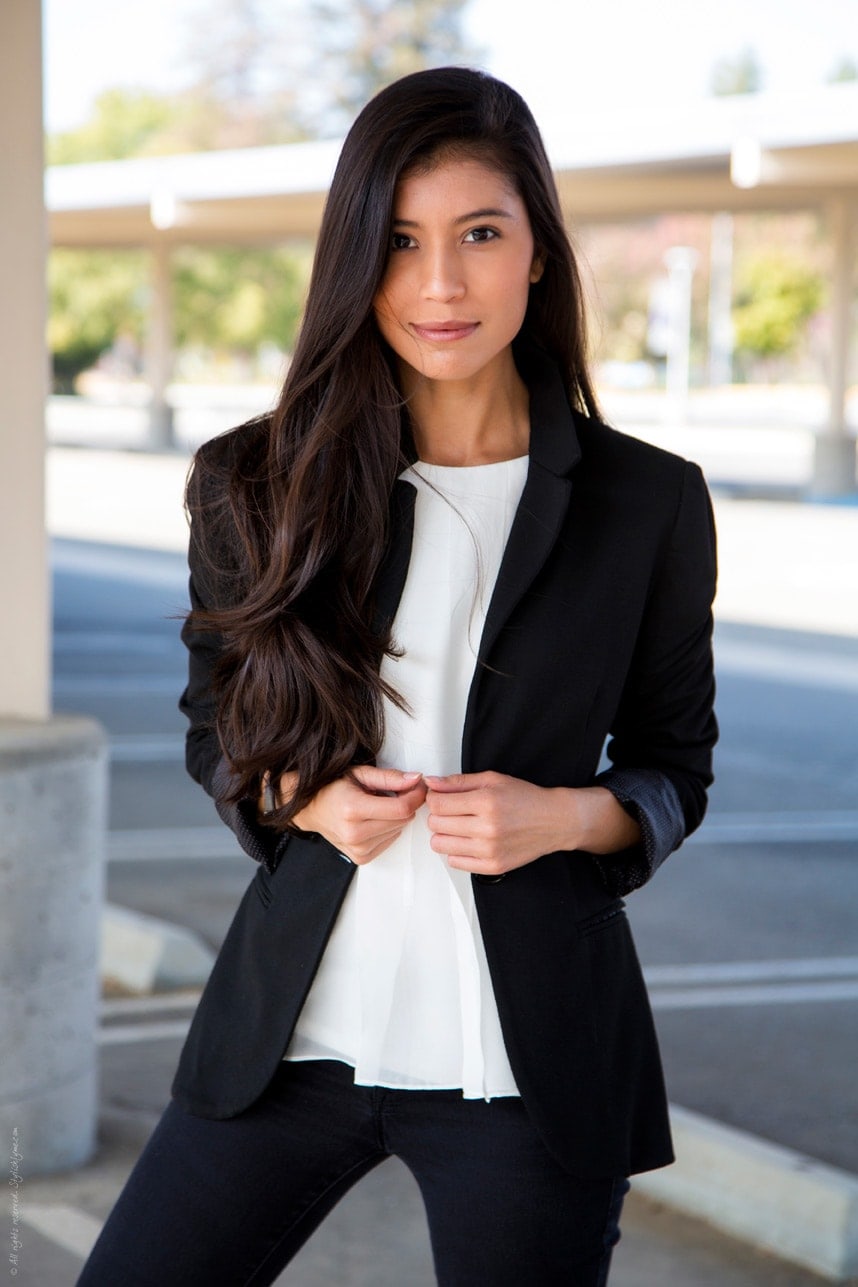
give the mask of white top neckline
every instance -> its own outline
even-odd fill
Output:
[[[452,868],[431,846],[425,805],[386,851],[355,872],[286,1055],[288,1059],[334,1058],[354,1066],[356,1083],[407,1089],[461,1089],[466,1098],[485,1098],[519,1094],[505,1050],[469,873]],[[382,675],[405,699],[411,714],[385,702],[385,737],[378,765],[435,774],[460,773],[462,730],[483,624],[527,471],[528,456],[476,466],[438,466],[419,461],[400,475],[417,489],[411,559],[392,633],[403,655],[383,660]]]
[[[467,465],[444,465],[419,459],[406,469],[401,477],[407,477],[410,471],[427,470],[452,479],[458,476],[465,480],[467,475],[478,472],[496,470],[500,472],[512,468],[519,468],[529,460],[529,455],[524,455],[499,461]]]

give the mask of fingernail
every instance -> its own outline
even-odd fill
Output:
[[[401,773],[404,780],[415,781],[421,778],[422,774],[418,771],[410,771]]]

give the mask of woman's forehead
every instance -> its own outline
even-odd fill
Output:
[[[460,155],[439,157],[430,167],[407,171],[397,182],[394,200],[394,213],[405,217],[404,208],[431,210],[439,207],[452,208],[462,205],[475,210],[500,204],[511,207],[515,213],[520,213],[521,199],[511,178],[498,168],[473,155]]]

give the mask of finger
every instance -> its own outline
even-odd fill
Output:
[[[416,786],[406,791],[398,793],[397,799],[414,812],[424,804],[428,793],[428,789],[421,779]]]
[[[385,825],[375,822],[363,822],[345,826],[339,831],[336,843],[341,848],[345,848],[350,856],[368,852],[380,843],[390,842],[403,832],[405,824],[400,821]]]
[[[402,795],[364,795],[354,802],[349,811],[352,821],[395,821],[404,822],[410,820],[422,805],[425,797],[423,793],[419,792]]]
[[[437,818],[475,816],[480,812],[480,796],[474,791],[461,792],[449,794],[438,793],[430,789],[426,798],[430,813],[430,819],[433,815]]]
[[[412,789],[421,781],[422,776],[419,771],[405,771],[389,768],[380,768],[370,765],[354,767],[349,774],[366,792],[393,792],[398,793]]]
[[[475,838],[441,833],[433,835],[430,841],[430,847],[436,852],[449,856],[453,855],[470,860],[485,859],[486,855],[483,843]]]
[[[365,865],[373,860],[390,847],[401,834],[401,828],[382,837],[376,837],[373,844],[340,850],[358,865]]]
[[[471,857],[460,855],[451,855],[447,860],[449,867],[459,870],[464,870],[476,875],[499,876],[510,870],[497,860],[476,859]]]
[[[424,780],[432,791],[447,793],[454,792],[469,792],[484,785],[484,774],[455,774],[446,776],[424,775]]]

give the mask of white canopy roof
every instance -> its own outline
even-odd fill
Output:
[[[565,207],[573,220],[618,218],[670,210],[706,210],[817,205],[847,190],[858,196],[858,83],[848,83],[790,95],[755,95],[715,99],[630,113],[596,106],[586,115],[544,123],[544,135]],[[266,241],[315,236],[341,140],[49,168],[45,180],[52,242],[67,245],[144,245],[155,240],[239,242]]]

